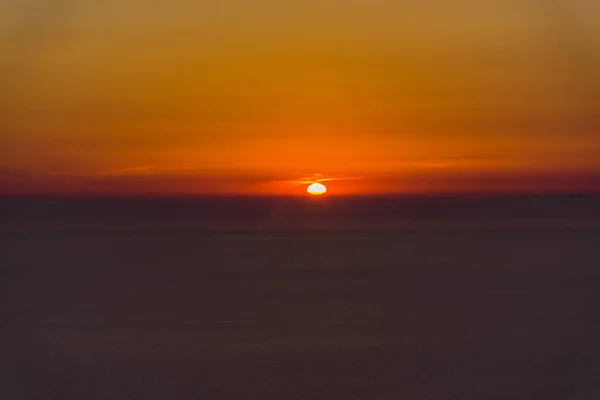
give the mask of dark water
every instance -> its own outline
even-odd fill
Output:
[[[597,197],[555,198],[376,200],[311,202],[297,200],[215,199],[208,200],[122,199],[4,199],[0,238],[2,253],[0,319],[0,399],[529,399],[600,399],[600,213]]]

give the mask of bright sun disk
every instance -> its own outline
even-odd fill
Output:
[[[312,195],[321,195],[325,194],[327,190],[325,186],[323,184],[319,183],[311,183],[307,188],[307,192]]]

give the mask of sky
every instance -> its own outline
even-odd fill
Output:
[[[600,32],[600,2],[593,0],[407,0],[218,0],[143,0],[0,0],[0,193],[191,194],[300,194],[305,181],[325,179],[331,194],[469,192],[575,192],[600,191]]]

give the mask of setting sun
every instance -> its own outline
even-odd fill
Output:
[[[319,183],[311,183],[307,188],[307,192],[312,195],[321,195],[325,194],[327,190],[325,186],[323,184]]]

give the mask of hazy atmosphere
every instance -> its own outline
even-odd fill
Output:
[[[0,0],[0,400],[600,400],[600,0]]]
[[[600,40],[600,4],[594,0],[502,1],[373,1],[309,0],[280,2],[231,0],[219,1],[10,1],[1,2],[0,19],[0,157],[1,191],[15,193],[190,193],[295,194],[293,186],[278,183],[314,174],[345,178],[331,183],[336,194],[476,191],[527,192],[599,191]]]

